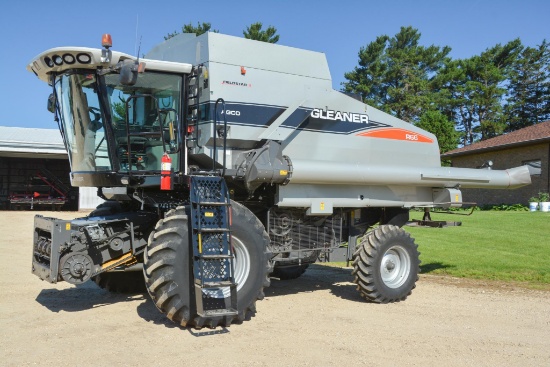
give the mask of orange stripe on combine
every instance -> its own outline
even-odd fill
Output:
[[[433,139],[427,137],[418,133],[399,128],[387,128],[383,129],[379,129],[372,131],[363,132],[356,135],[358,136],[389,139],[396,140],[401,140],[414,142],[429,143],[433,143]]]

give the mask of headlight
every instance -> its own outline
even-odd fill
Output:
[[[63,55],[63,61],[67,64],[71,65],[75,63],[75,58],[72,54],[68,54],[68,53]]]
[[[44,57],[44,61],[49,68],[50,66],[50,68],[54,66],[54,64],[50,57]]]
[[[52,58],[52,59],[54,63],[54,64],[59,66],[63,64],[63,58],[62,60],[61,56],[57,55],[53,55]]]
[[[79,62],[83,64],[89,64],[91,61],[91,56],[88,54],[84,53],[80,53],[78,54],[77,54],[76,58],[78,61]]]

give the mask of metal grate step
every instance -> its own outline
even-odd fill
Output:
[[[237,309],[237,285],[234,280],[234,256],[231,244],[231,234],[229,220],[230,201],[227,187],[223,178],[218,176],[204,176],[192,175],[191,180],[191,219],[193,250],[193,270],[197,311],[199,315],[212,317],[217,316],[229,316],[234,315]]]
[[[235,309],[220,309],[218,310],[207,310],[202,313],[201,316],[206,317],[217,317],[230,316],[234,316],[238,315],[238,311]]]

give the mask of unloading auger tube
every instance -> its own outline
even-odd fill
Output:
[[[35,216],[32,273],[51,284],[63,281],[78,285],[91,279],[108,291],[133,292],[146,288],[157,308],[177,325],[194,328],[225,326],[246,320],[256,312],[255,301],[262,299],[271,277],[286,281],[301,276],[314,261],[350,261],[353,265],[352,277],[362,297],[373,303],[403,302],[416,286],[420,263],[418,245],[402,227],[408,220],[410,208],[460,207],[463,203],[461,188],[515,188],[531,183],[527,166],[500,170],[441,167],[437,137],[334,89],[325,54],[214,33],[200,35],[180,34],[160,44],[140,58],[112,50],[111,36],[103,35],[102,48],[60,47],[42,52],[26,68],[53,88],[47,103],[57,122],[70,160],[72,186],[94,187],[105,201],[86,217],[69,220]]]
[[[311,160],[292,160],[293,168],[293,173],[291,181],[294,184],[342,184],[340,183],[367,185],[409,185],[431,187],[447,187],[503,189],[512,189],[521,187],[531,183],[528,167],[524,166],[503,170],[472,169],[449,167],[425,168],[390,166],[383,166],[328,162],[323,162]],[[326,175],[327,170],[331,175]]]

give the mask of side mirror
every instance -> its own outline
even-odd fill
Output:
[[[135,85],[137,81],[138,73],[143,73],[145,70],[145,63],[141,62],[134,61],[127,59],[119,63],[120,69],[119,81],[121,85],[131,86]]]
[[[138,64],[132,60],[126,59],[122,63],[120,70],[119,81],[121,85],[131,86],[136,84],[138,75]]]
[[[47,110],[52,113],[55,113],[56,103],[56,98],[54,94],[52,93],[51,93],[48,98],[47,105]]]

